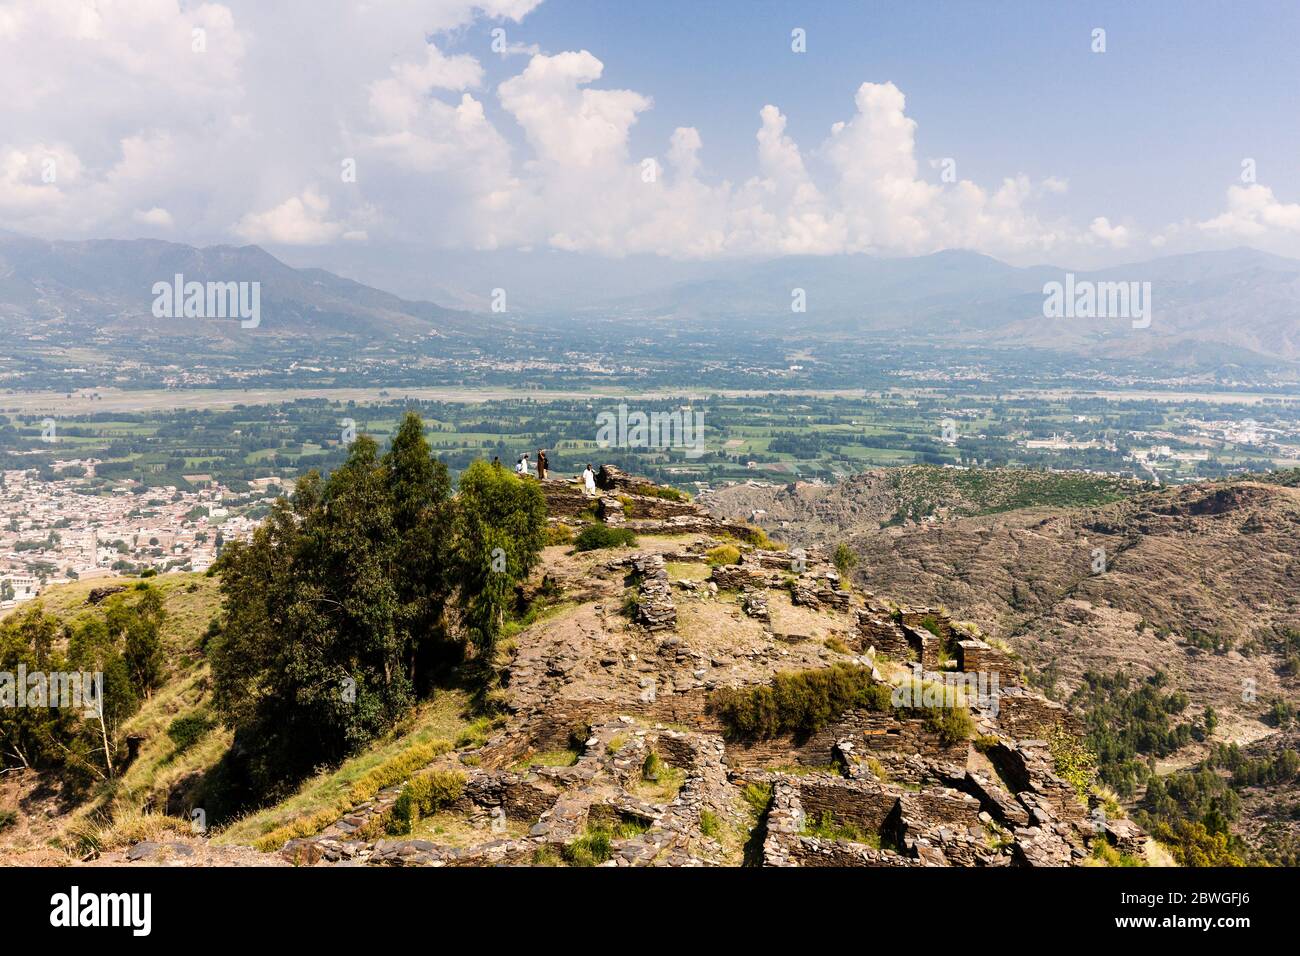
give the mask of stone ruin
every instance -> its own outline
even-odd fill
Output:
[[[1056,773],[1050,743],[1053,733],[1081,731],[1069,711],[1023,687],[1018,662],[935,609],[893,605],[842,581],[823,554],[747,545],[752,529],[715,521],[696,505],[647,494],[648,483],[606,465],[598,478],[600,505],[564,480],[543,483],[553,521],[575,524],[595,519],[624,524],[643,536],[674,535],[655,547],[595,554],[583,568],[550,567],[560,587],[584,599],[563,625],[540,623],[518,637],[519,651],[503,678],[509,713],[505,726],[486,744],[441,756],[434,764],[465,774],[464,792],[448,812],[464,822],[471,837],[453,841],[383,835],[382,825],[402,787],[390,787],[313,837],[289,842],[280,853],[296,863],[457,866],[555,865],[594,831],[608,836],[607,866],[1063,866],[1081,863],[1100,839],[1128,854],[1141,855],[1147,836],[1128,819],[1095,824],[1075,788]],[[1001,679],[996,707],[970,700],[971,737],[945,738],[925,711],[901,707],[844,711],[811,733],[736,740],[708,704],[718,687],[760,687],[779,672],[829,666],[833,662],[857,664],[893,691],[917,665],[926,681],[993,671]],[[814,635],[781,633],[780,619],[794,614],[820,622]],[[710,565],[708,552],[724,541],[738,545],[742,557],[735,564]],[[674,580],[669,567],[698,570]]]

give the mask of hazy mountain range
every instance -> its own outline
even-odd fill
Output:
[[[105,332],[150,330],[164,335],[189,334],[205,338],[238,331],[238,321],[221,322],[210,319],[156,318],[152,312],[155,282],[172,283],[178,274],[187,282],[260,282],[261,333],[276,336],[347,336],[367,338],[455,333],[475,327],[474,317],[427,302],[413,302],[319,269],[293,269],[257,246],[198,248],[156,240],[50,242],[0,235],[0,316]]]
[[[865,256],[789,257],[760,262],[677,263],[666,260],[598,260],[554,252],[450,253],[421,278],[401,283],[405,288],[436,289],[440,304],[394,295],[318,268],[293,268],[256,246],[198,248],[155,240],[50,242],[0,232],[0,318],[75,325],[107,331],[122,323],[174,334],[186,326],[150,316],[153,284],[179,274],[196,281],[260,281],[264,332],[273,335],[377,337],[476,334],[496,288],[506,290],[508,315],[525,327],[532,318],[554,321],[569,315],[724,327],[735,325],[794,339],[885,336],[905,341],[1038,348],[1103,357],[1143,357],[1189,364],[1288,364],[1300,361],[1300,262],[1244,248],[1173,256],[1095,272],[1074,272],[1074,282],[1150,283],[1150,325],[1136,328],[1128,318],[1044,318],[1044,285],[1066,281],[1067,269],[1053,266],[1014,267],[980,254],[956,250],[908,259]],[[369,274],[377,267],[372,253],[359,252],[356,273]],[[806,312],[792,311],[794,290],[803,290]],[[209,337],[211,321],[191,330]]]

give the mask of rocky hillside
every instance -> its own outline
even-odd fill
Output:
[[[1092,792],[1079,746],[1080,727],[1067,710],[1025,687],[1017,660],[936,608],[897,604],[880,591],[848,586],[820,552],[794,553],[772,545],[752,526],[719,520],[670,492],[606,468],[594,499],[570,481],[545,482],[553,536],[497,660],[496,712],[476,712],[465,696],[443,691],[373,749],[307,782],[294,797],[215,832],[197,834],[182,823],[196,808],[144,801],[121,809],[122,818],[149,808],[130,838],[103,842],[80,859],[148,865],[265,862],[329,865],[673,865],[1055,866],[1143,859],[1153,846],[1106,795]]]
[[[1035,686],[1066,702],[1079,690],[1086,671],[1108,677],[1123,672],[1138,681],[1154,678],[1187,698],[1176,725],[1213,708],[1217,727],[1201,740],[1195,735],[1150,748],[1147,755],[1161,772],[1190,767],[1208,755],[1214,743],[1233,743],[1271,753],[1270,739],[1291,725],[1294,707],[1300,703],[1300,492],[1282,479],[1205,483],[1140,493],[1091,508],[1022,508],[997,514],[948,515],[948,519],[883,527],[878,517],[894,506],[887,481],[875,499],[862,490],[883,478],[860,478],[829,489],[782,489],[771,498],[783,524],[780,533],[794,543],[847,541],[860,559],[854,575],[859,584],[906,601],[941,606],[958,618],[977,622],[986,636],[1005,640],[1026,663]],[[1267,828],[1250,810],[1286,810],[1298,796],[1289,785],[1246,801],[1242,832],[1253,839]],[[753,492],[728,490],[715,497],[713,508],[726,514],[722,501],[743,500]],[[853,510],[834,505],[865,500],[884,503]]]
[[[1150,489],[1151,485],[1133,480],[1078,473],[1053,473],[1025,470],[964,470],[923,465],[865,471],[833,484],[747,482],[711,491],[700,500],[716,517],[752,520],[803,546],[834,544],[849,534],[883,527],[1010,511],[1035,505],[1069,507],[1103,504]]]

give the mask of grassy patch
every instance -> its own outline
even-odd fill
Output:
[[[390,771],[371,776],[371,772],[420,745],[433,744],[435,750],[445,752],[451,739],[471,723],[464,715],[470,701],[462,692],[445,691],[418,707],[414,714],[365,752],[347,760],[337,767],[323,771],[303,784],[292,797],[236,821],[214,837],[214,842],[252,845],[277,829],[292,826],[291,837],[312,835],[331,823],[357,803],[363,802],[383,787],[399,782],[405,777],[390,779]],[[371,795],[353,800],[354,793]]]
[[[1048,739],[1049,748],[1057,775],[1072,785],[1081,802],[1086,802],[1087,795],[1096,778],[1097,770],[1097,757],[1084,740],[1076,737],[1058,725]]]
[[[670,581],[691,580],[700,581],[707,580],[710,575],[710,566],[706,564],[690,562],[667,562],[666,569]]]
[[[890,707],[891,690],[889,686],[875,682],[868,668],[849,664],[835,664],[830,667],[803,671],[778,673],[770,684],[752,688],[721,688],[710,695],[707,707],[726,725],[730,735],[744,739],[767,739],[782,733],[811,734],[850,709],[859,708],[882,711]]]
[[[740,558],[740,551],[735,545],[725,544],[709,549],[706,553],[707,563],[711,566],[717,566],[732,565],[738,563]]]
[[[772,786],[767,783],[749,783],[743,788],[742,797],[750,816],[749,834],[742,851],[744,866],[760,866],[762,862],[762,849],[767,835],[766,826],[767,817],[772,801]]]
[[[85,822],[71,828],[70,835],[78,852],[84,856],[131,845],[142,840],[153,840],[192,832],[189,821],[176,817],[136,809],[117,814],[111,823],[99,827]]]
[[[1099,839],[1094,841],[1092,849],[1092,859],[1098,865],[1110,867],[1147,867],[1147,862],[1143,859],[1121,852],[1104,841]]]
[[[672,801],[680,791],[685,781],[685,771],[662,764],[654,780],[642,778],[634,785],[633,790],[638,797],[652,803],[664,804]]]
[[[806,817],[802,834],[828,840],[842,840],[867,845],[877,849],[881,849],[881,839],[878,833],[869,832],[851,823],[846,823],[836,820],[830,811],[823,811],[816,816],[810,815]]]
[[[636,545],[636,536],[630,529],[613,527],[603,524],[589,524],[584,526],[574,541],[575,550],[580,552]]]
[[[705,809],[700,811],[700,828],[702,833],[707,837],[716,839],[720,836],[722,828],[720,819],[716,814],[709,810]]]
[[[395,834],[409,834],[421,817],[443,810],[458,800],[463,792],[466,779],[464,775],[455,771],[436,770],[413,777],[406,785],[392,808],[388,823],[388,832]]]
[[[573,866],[584,867],[597,866],[609,860],[612,854],[612,834],[606,827],[590,828],[580,837],[562,849],[563,860]]]
[[[540,752],[516,763],[513,768],[518,772],[525,771],[531,767],[567,767],[576,764],[580,756],[576,750],[567,749]]]

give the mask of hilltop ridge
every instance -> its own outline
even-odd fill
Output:
[[[1149,841],[1080,771],[1079,725],[1066,709],[1027,688],[1016,657],[938,608],[901,604],[849,583],[822,550],[791,551],[744,522],[719,521],[682,495],[606,466],[594,497],[570,480],[542,481],[552,542],[519,595],[520,609],[496,653],[495,715],[457,717],[443,734],[393,737],[363,773],[339,767],[350,782],[339,789],[331,770],[286,802],[202,839],[169,824],[91,857],[139,865],[277,862],[397,865],[665,865],[1058,866],[1146,856]],[[471,707],[444,691],[442,708]]]

